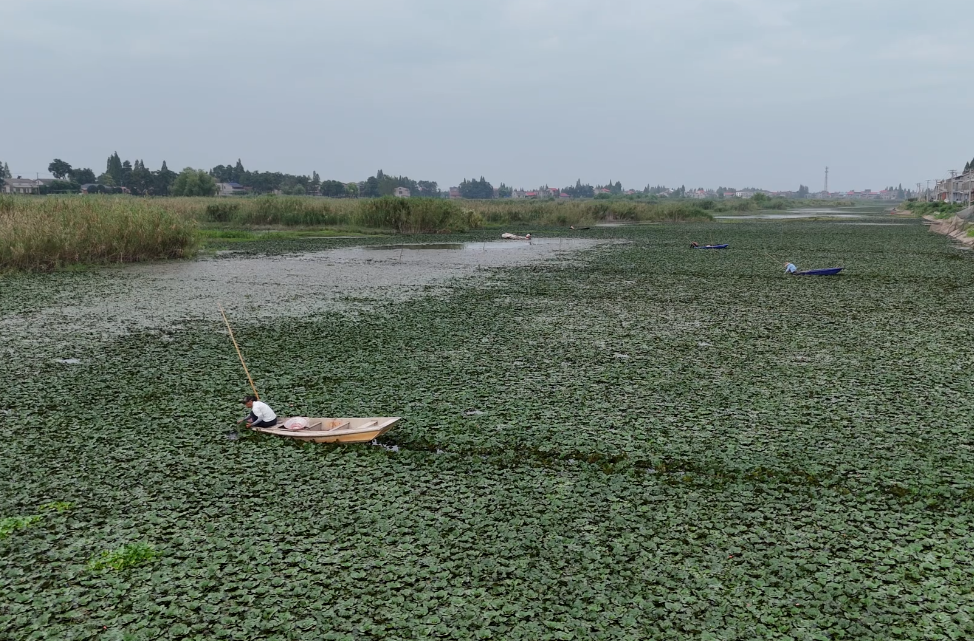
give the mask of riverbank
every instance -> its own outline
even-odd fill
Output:
[[[929,215],[923,216],[923,219],[929,223],[930,231],[948,236],[958,242],[968,246],[974,247],[974,212],[974,208],[969,208],[948,219],[939,219]]]

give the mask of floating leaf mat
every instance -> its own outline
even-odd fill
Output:
[[[912,221],[895,226],[757,222],[592,229],[589,236],[624,242],[572,254],[570,261],[486,270],[447,291],[404,303],[374,303],[368,312],[240,323],[237,333],[260,391],[284,414],[292,404],[303,415],[400,415],[407,418],[377,446],[308,446],[250,433],[226,439],[246,384],[218,319],[52,346],[23,331],[0,337],[0,471],[0,517],[44,516],[0,539],[0,639],[958,639],[974,637],[974,540],[971,525],[974,489],[974,259]],[[64,290],[81,299],[100,295],[110,271],[8,277],[0,290],[0,323],[57,300]],[[88,560],[135,541],[153,548],[153,561],[95,573]],[[838,278],[796,279],[782,275],[785,259],[808,267],[845,266]],[[247,251],[277,254],[313,247],[313,242],[256,244]],[[727,252],[688,251],[693,239],[731,243]],[[71,509],[40,509],[58,501]]]

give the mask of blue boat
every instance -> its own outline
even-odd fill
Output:
[[[725,249],[729,247],[729,244],[720,244],[718,245],[711,245],[697,246],[693,246],[693,248],[698,249]]]
[[[800,276],[798,275],[821,276],[836,275],[844,269],[843,267],[835,267],[833,268],[828,268],[816,269],[796,272],[792,275]]]

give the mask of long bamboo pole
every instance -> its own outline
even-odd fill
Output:
[[[251,376],[248,370],[240,349],[236,341],[227,317],[221,305],[219,308],[222,316],[224,320],[230,336],[246,375],[253,391],[255,397],[259,400],[260,398]]]

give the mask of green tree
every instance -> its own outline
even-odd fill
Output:
[[[153,188],[153,176],[151,172],[145,168],[144,162],[140,160],[136,160],[128,178],[128,186],[133,193],[146,194]]]
[[[55,180],[48,184],[40,187],[40,194],[77,193],[80,191],[80,184],[73,181]]]
[[[130,161],[127,160],[123,162],[118,174],[115,179],[120,185],[131,189],[131,176],[133,169],[133,167]]]
[[[210,174],[219,182],[231,182],[232,180],[231,176],[233,169],[230,165],[218,165],[210,170]]]
[[[106,174],[112,177],[113,183],[111,184],[122,185],[123,170],[122,172],[123,165],[117,152],[114,152],[108,159],[106,163]]]
[[[428,198],[438,198],[440,195],[437,181],[429,181],[421,180],[416,182],[417,190],[415,195]]]
[[[467,199],[493,199],[494,196],[493,187],[483,176],[478,180],[465,180],[459,185],[459,189],[461,197]]]
[[[177,174],[168,169],[165,159],[160,170],[154,173],[153,182],[152,193],[161,196],[169,195],[172,186],[176,178]]]
[[[99,185],[110,186],[115,186],[115,181],[112,175],[106,172],[97,177],[97,181],[96,181]]]
[[[55,158],[48,166],[48,170],[57,180],[61,180],[65,177],[71,174],[72,168],[70,164],[60,159]]]
[[[9,168],[6,163],[0,162],[0,188],[4,186],[5,179],[11,177],[9,173]]]
[[[370,177],[366,180],[360,195],[366,197],[377,197],[380,195],[379,190],[379,179],[375,177]],[[380,174],[382,173],[380,169]]]
[[[337,180],[325,180],[320,183],[320,194],[326,197],[339,198],[346,197],[348,194],[347,185]]]
[[[217,189],[217,185],[215,179],[208,173],[204,170],[198,170],[187,167],[177,176],[170,190],[171,195],[176,196],[215,196]]]
[[[761,192],[758,192],[753,195],[752,199],[755,203],[762,204],[767,202],[771,199],[767,195]]]
[[[77,183],[80,185],[96,183],[97,178],[92,169],[88,168],[75,168],[70,172],[69,176],[72,181]]]
[[[246,185],[247,172],[242,164],[241,159],[238,158],[238,160],[231,173],[229,182],[236,182],[243,185]]]

